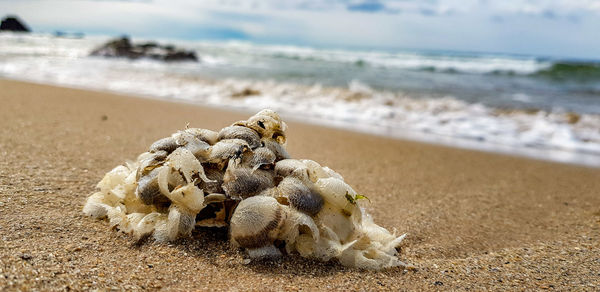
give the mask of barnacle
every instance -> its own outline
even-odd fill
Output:
[[[228,196],[235,198],[239,198],[243,199],[257,195],[264,190],[273,186],[274,183],[273,176],[270,172],[263,170],[259,170],[253,171],[252,169],[243,167],[236,167],[232,165],[226,171],[223,181],[223,188]]]
[[[272,151],[265,147],[259,147],[261,148],[254,149],[251,155],[246,155],[244,163],[254,171],[259,168],[272,168],[277,158],[275,154]]]
[[[196,226],[229,228],[231,243],[246,250],[251,258],[267,258],[296,253],[304,257],[311,257],[326,261],[334,258],[346,266],[372,269],[405,266],[398,258],[396,248],[404,238],[377,225],[359,204],[358,200],[366,197],[358,194],[345,182],[340,174],[311,160],[293,160],[285,148],[287,126],[274,111],[264,110],[244,121],[240,121],[217,132],[198,128],[187,128],[155,142],[133,162],[115,167],[97,185],[98,191],[88,197],[82,212],[96,218],[107,218],[111,226],[138,239],[151,236],[158,241],[172,241],[180,237],[188,237]]]
[[[262,137],[261,142],[264,146],[264,147],[268,149],[274,153],[277,161],[279,160],[291,158],[284,146],[286,146],[285,145],[272,138],[268,138],[263,138]]]
[[[237,126],[233,126],[225,127],[219,133],[218,138],[219,140],[230,139],[238,139],[245,140],[248,144],[250,148],[254,149],[260,146],[260,137],[257,132],[249,128],[242,126]]]
[[[280,196],[285,198],[285,201],[289,202],[290,206],[299,211],[307,213],[309,215],[316,215],[322,208],[324,204],[323,196],[316,191],[312,187],[308,186],[300,180],[292,176],[288,176],[281,181],[277,187]]]

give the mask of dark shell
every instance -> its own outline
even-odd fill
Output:
[[[275,218],[268,222],[264,228],[255,234],[244,236],[235,237],[235,241],[242,247],[247,248],[259,248],[273,243],[274,239],[271,235],[273,230],[275,230],[279,225],[282,218],[281,209],[277,209],[275,213]]]
[[[178,229],[181,235],[185,236],[189,236],[194,228],[196,221],[195,223],[196,216],[185,212],[181,212],[179,224]]]
[[[312,216],[316,215],[322,208],[324,204],[324,199],[319,193],[311,189],[298,179],[292,177],[284,178],[277,188],[279,189],[280,195],[287,197],[290,206],[300,211]]]
[[[256,196],[241,201],[233,213],[230,222],[230,233],[232,241],[246,248],[261,248],[272,244],[279,233],[281,227],[285,220],[285,214],[282,209],[275,199],[270,197]]]
[[[291,158],[287,151],[282,144],[279,143],[275,140],[270,138],[265,138],[261,140],[263,147],[265,147],[274,153],[276,157],[276,161],[278,161],[283,159],[287,159]]]
[[[247,142],[251,149],[254,149],[261,146],[259,134],[255,131],[249,128],[241,126],[230,126],[222,129],[219,133],[218,138],[219,140],[232,139],[241,139]]]
[[[233,198],[241,198],[243,199],[257,195],[264,190],[273,186],[273,176],[268,172],[260,169],[253,172],[250,168],[228,168],[225,174],[222,187],[227,195]]]
[[[158,175],[160,168],[152,169],[149,174],[143,176],[139,179],[137,183],[138,183],[136,191],[137,195],[142,202],[147,205],[153,204],[156,198],[160,197],[163,194],[161,194],[158,182]]]
[[[166,137],[155,142],[149,148],[150,152],[166,151],[167,153],[168,154],[174,151],[179,146],[177,143],[175,138],[171,137]]]

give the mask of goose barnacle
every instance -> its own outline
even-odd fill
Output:
[[[234,126],[225,127],[219,132],[218,136],[218,140],[233,139],[240,139],[246,141],[251,149],[257,148],[261,145],[260,138],[259,134],[255,131],[247,127],[239,126],[234,125]]]
[[[261,147],[253,150],[252,154],[245,157],[245,161],[242,162],[253,170],[253,171],[259,168],[268,169],[273,167],[276,159],[276,155],[272,151],[265,147]]]
[[[195,216],[187,212],[183,211],[176,205],[171,205],[168,211],[168,215],[159,217],[160,219],[155,222],[153,237],[158,241],[161,242],[173,241],[179,237],[186,237],[190,236],[195,224]]]
[[[250,256],[254,258],[269,257],[276,257],[281,255],[280,251],[273,245],[281,231],[286,215],[282,207],[274,198],[262,196],[255,196],[242,201],[237,207],[231,219],[230,226],[230,234],[232,243],[236,246],[246,248]]]
[[[293,159],[285,159],[278,161],[275,165],[275,175],[282,177],[286,177],[291,176],[295,177],[303,181],[308,181],[308,168],[304,163],[299,160]]]
[[[404,238],[374,223],[372,219],[356,201],[364,197],[357,194],[340,174],[314,161],[291,159],[285,147],[287,127],[276,112],[264,110],[244,121],[238,122],[217,132],[198,128],[188,128],[153,143],[148,152],[141,153],[136,160],[114,168],[97,185],[98,190],[87,199],[83,213],[98,218],[107,218],[111,226],[138,239],[151,236],[158,241],[172,241],[189,235],[196,226],[229,228],[232,243],[247,250],[251,258],[280,256],[282,250],[325,261],[335,258],[347,266],[371,269],[405,266],[398,258],[396,248]]]
[[[192,134],[186,131],[180,131],[173,135],[174,139],[175,138],[177,145],[184,148],[188,150],[198,159],[202,162],[204,162],[208,160],[209,151],[211,146],[206,142],[202,141]]]
[[[285,243],[285,248],[288,253],[297,251],[306,256],[311,256],[311,251],[319,240],[319,229],[311,217],[288,207],[280,204],[275,198],[266,196],[256,196],[241,201],[235,210],[230,222],[230,234],[232,245],[245,248],[251,258],[279,257],[281,253],[273,244],[278,240]]]
[[[138,158],[139,163],[139,167],[137,167],[136,178],[138,180],[143,176],[147,174],[154,169],[163,165],[167,157],[168,153],[163,150],[159,150],[155,152],[145,152],[141,154]]]
[[[145,204],[150,205],[154,203],[155,198],[161,197],[161,192],[158,183],[158,175],[161,170],[160,168],[155,168],[146,175],[139,177],[136,190],[137,197]]]
[[[236,167],[231,165],[231,162],[230,165],[227,169],[224,176],[222,188],[224,189],[227,195],[233,198],[241,198],[243,199],[257,195],[264,190],[274,186],[273,175],[269,172],[264,170],[258,169],[255,171],[246,167]]]
[[[230,158],[236,159],[241,157],[244,153],[252,151],[248,144],[245,140],[237,139],[226,139],[218,142],[211,147],[209,156],[208,161],[210,163],[216,164],[222,168],[223,168]]]
[[[208,178],[207,178],[203,167],[193,154],[192,152],[185,148],[181,147],[171,153],[168,158],[168,165],[174,169],[180,172],[188,183],[194,181],[194,177],[197,177],[206,182],[212,181]]]
[[[211,130],[198,128],[188,128],[184,130],[184,131],[191,134],[196,138],[211,145],[214,145],[218,140],[218,132],[217,132]]]
[[[286,140],[285,133],[287,126],[280,118],[279,115],[272,111],[268,110],[263,110],[245,121],[241,121],[234,124],[235,125],[244,126],[252,129],[259,133],[262,138],[272,138],[279,142],[279,143],[284,144]]]
[[[312,216],[316,215],[323,207],[324,203],[323,197],[317,192],[295,177],[288,176],[281,181],[277,187],[280,195],[285,197],[289,203],[290,206],[300,211]]]
[[[275,154],[276,158],[276,161],[287,159],[291,158],[284,146],[284,145],[271,138],[262,138],[261,142],[263,146],[264,147],[268,149]]]
[[[343,177],[339,174],[328,167],[323,167],[319,164],[313,160],[303,159],[304,160],[299,160],[304,163],[308,169],[309,178],[313,183],[317,181],[318,179],[322,178],[326,178],[333,177],[343,181]]]
[[[171,137],[167,137],[156,141],[149,147],[149,151],[151,152],[164,151],[168,153],[170,153],[180,146],[177,143],[175,138]]]
[[[276,112],[270,109],[264,109],[253,115],[256,116],[265,116],[269,117],[273,119],[279,123],[283,123],[284,124],[279,114]],[[283,130],[286,130],[284,126]]]

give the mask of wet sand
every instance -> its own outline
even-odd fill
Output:
[[[229,246],[226,231],[217,229],[197,230],[192,237],[169,244],[147,242],[136,246],[131,237],[109,229],[107,222],[85,217],[81,211],[85,199],[107,171],[146,150],[150,143],[186,126],[218,129],[253,114],[228,111],[111,94],[0,80],[0,290],[130,289],[199,290],[211,289],[226,290],[348,290],[412,290],[451,289],[456,290],[509,289],[600,290],[600,169],[590,168],[397,140],[289,122],[288,149],[292,157],[312,159],[337,171],[359,192],[371,198],[364,204],[378,224],[409,234],[402,246],[401,259],[416,266],[417,270],[392,269],[381,271],[364,271],[346,268],[334,262],[324,263],[291,255],[278,262],[244,264],[244,254]]]

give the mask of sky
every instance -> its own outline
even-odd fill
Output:
[[[111,35],[127,34],[135,38],[150,38],[200,40],[237,40],[261,43],[322,47],[374,49],[416,49],[506,53],[593,59],[600,59],[600,0],[419,0],[163,0],[0,0],[0,15],[17,14],[35,31],[42,32],[64,31]]]

